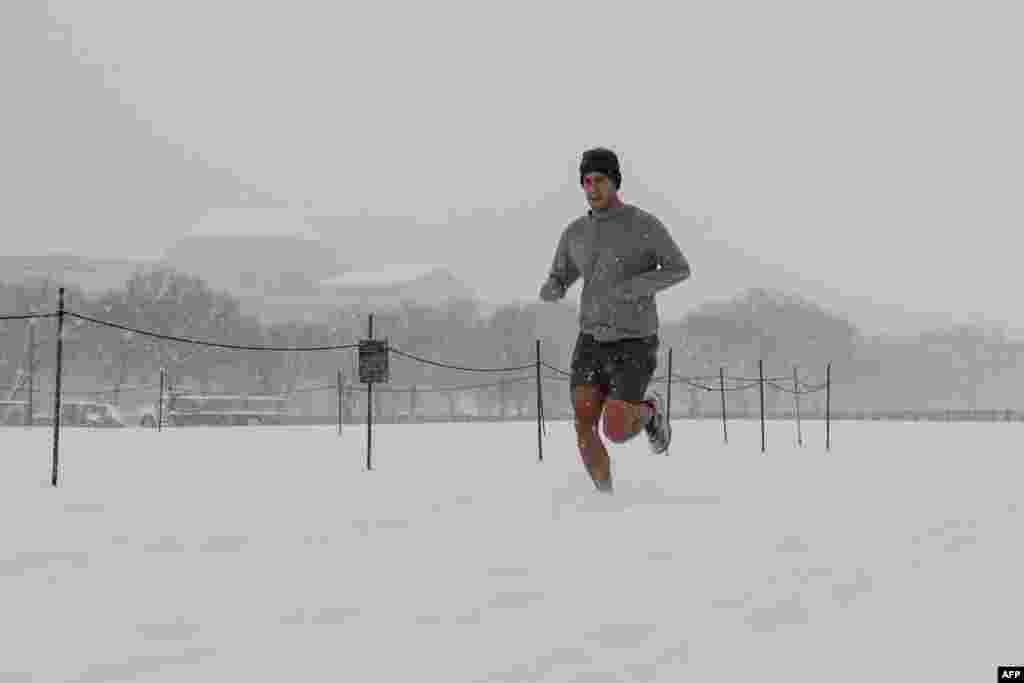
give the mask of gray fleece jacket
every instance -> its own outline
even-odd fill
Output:
[[[655,294],[689,278],[691,273],[690,265],[665,227],[655,216],[628,203],[611,209],[590,211],[567,226],[560,237],[548,278],[540,289],[540,299],[551,302],[562,299],[571,285],[582,276],[583,280],[579,314],[580,332],[592,334],[600,342],[648,336],[658,332],[659,320],[654,299]]]

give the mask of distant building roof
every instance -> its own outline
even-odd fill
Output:
[[[371,287],[388,287],[407,284],[444,267],[433,264],[393,264],[370,270],[352,271],[320,281],[321,286],[351,288]]]
[[[211,209],[193,225],[186,236],[191,237],[203,236],[230,237],[278,236],[285,237],[299,237],[312,240],[319,240],[321,235],[309,225],[303,212],[286,208],[215,208]]]

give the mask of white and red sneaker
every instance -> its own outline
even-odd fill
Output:
[[[655,407],[655,412],[651,419],[645,426],[651,449],[654,454],[660,454],[666,452],[671,440],[671,426],[668,419],[665,401],[657,391],[651,391],[646,400],[652,401]]]

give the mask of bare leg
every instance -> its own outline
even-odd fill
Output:
[[[604,390],[598,385],[583,385],[573,388],[573,403],[575,415],[575,426],[577,434],[577,444],[583,461],[591,478],[597,481],[607,481],[610,477],[610,461],[598,429],[605,400]]]

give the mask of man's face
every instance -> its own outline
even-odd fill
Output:
[[[606,208],[614,191],[613,185],[608,177],[601,173],[597,172],[593,172],[584,176],[583,181],[583,188],[592,209],[602,209]]]

